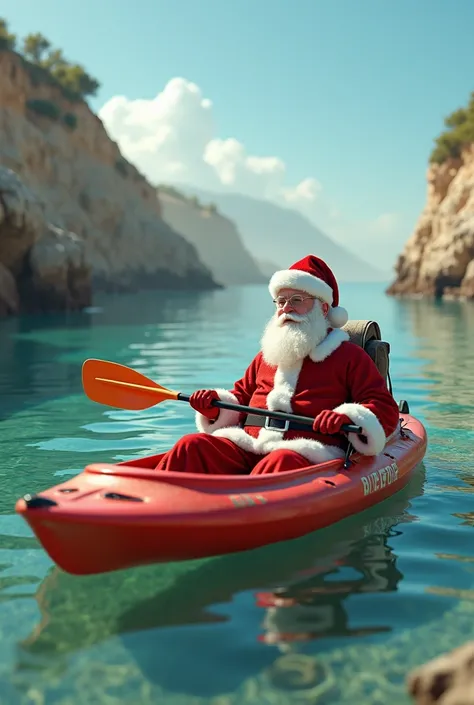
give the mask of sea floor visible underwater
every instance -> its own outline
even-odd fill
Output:
[[[258,349],[259,337],[272,308],[266,287],[247,287],[202,294],[151,292],[133,296],[100,297],[93,308],[80,314],[27,317],[0,322],[0,470],[3,490],[0,499],[0,705],[148,705],[152,703],[184,705],[405,704],[411,702],[404,685],[408,670],[474,637],[474,554],[472,538],[474,478],[471,447],[474,381],[474,304],[459,302],[401,301],[384,296],[382,285],[342,285],[342,301],[353,318],[376,319],[391,347],[391,371],[396,399],[408,399],[411,412],[425,423],[429,438],[428,453],[406,489],[370,510],[303,538],[235,555],[154,566],[89,577],[74,577],[57,569],[13,508],[17,497],[44,489],[82,470],[89,462],[127,459],[164,450],[185,433],[195,430],[193,414],[187,403],[168,402],[144,412],[130,412],[94,405],[82,393],[80,371],[86,357],[99,357],[127,364],[169,387],[185,392],[209,386],[231,387]]]

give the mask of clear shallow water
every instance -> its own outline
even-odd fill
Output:
[[[90,461],[121,460],[166,449],[181,435],[195,429],[189,405],[171,402],[138,414],[91,404],[81,391],[80,366],[89,355],[129,364],[165,385],[186,392],[206,386],[231,386],[256,352],[262,327],[272,310],[265,287],[252,287],[208,294],[154,294],[106,299],[84,314],[3,321],[0,327],[0,704],[185,703],[208,705],[251,703],[408,703],[402,683],[408,669],[474,636],[473,466],[474,306],[460,303],[401,302],[384,297],[381,286],[342,286],[342,299],[353,318],[375,318],[392,345],[391,370],[396,398],[408,399],[412,411],[427,425],[430,446],[423,465],[406,490],[373,509],[313,535],[250,553],[83,578],[71,577],[57,570],[12,508],[19,495],[43,489],[80,470]]]

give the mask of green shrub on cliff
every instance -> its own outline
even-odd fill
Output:
[[[67,127],[71,129],[71,130],[76,129],[78,123],[78,119],[76,115],[72,113],[65,113],[62,117],[62,121]]]
[[[63,55],[62,50],[53,48],[49,40],[40,33],[31,33],[24,38],[19,52],[34,83],[50,83],[60,87],[64,96],[71,101],[83,100],[87,97],[95,95],[100,86],[99,82],[85,71],[81,65],[70,63]],[[9,33],[7,23],[5,19],[0,18],[0,50],[7,50],[14,51],[17,43],[16,35]]]
[[[467,107],[458,109],[445,118],[444,123],[448,129],[439,136],[435,141],[435,147],[432,152],[430,158],[430,162],[440,164],[444,162],[449,158],[458,158],[463,147],[474,143],[474,93],[472,93]]]
[[[157,185],[158,194],[161,192],[169,195],[188,204],[197,209],[202,209],[206,210],[211,214],[218,214],[218,210],[217,205],[213,203],[205,204],[202,203],[196,195],[188,196],[175,187],[169,184],[162,183]]]
[[[159,191],[174,197],[179,200],[186,201],[187,197],[180,191],[175,187],[171,185],[165,184],[159,184],[157,187]]]
[[[28,100],[26,103],[26,107],[30,110],[38,114],[49,118],[53,120],[58,120],[61,113],[60,109],[54,102],[47,100],[36,99],[34,100]]]
[[[49,40],[39,33],[27,35],[23,42],[23,57],[31,64],[47,72],[61,87],[65,96],[72,100],[76,100],[95,95],[100,85],[98,81],[89,75],[81,65],[68,63],[60,49],[52,49]]]
[[[88,96],[95,96],[100,84],[93,78],[79,65],[69,65],[61,59],[50,70],[52,75],[62,87],[66,93],[71,99],[78,98],[84,98]]]
[[[8,31],[8,26],[6,21],[2,18],[0,18],[0,50],[7,50],[14,51],[16,44],[16,35],[12,34]]]
[[[115,163],[115,168],[122,176],[126,178],[128,175],[128,167],[126,162],[123,158],[119,158]]]
[[[72,113],[64,113],[61,117],[61,111],[59,106],[52,101],[40,99],[26,100],[26,105],[27,109],[37,114],[48,118],[55,121],[59,120],[61,118],[62,123],[72,130],[77,127],[78,120],[76,115]]]

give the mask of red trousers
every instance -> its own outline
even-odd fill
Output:
[[[264,474],[277,473],[300,468],[310,465],[309,461],[295,451],[284,449],[275,450],[263,456],[243,450],[230,440],[203,433],[196,433],[184,436],[163,456],[155,469],[161,471],[204,473],[216,475],[221,474]]]

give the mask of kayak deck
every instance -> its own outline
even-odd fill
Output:
[[[89,465],[78,475],[37,495],[17,500],[16,511],[26,520],[53,561],[65,571],[75,574],[101,573],[145,564],[190,559],[251,549],[267,544],[295,538],[329,525],[382,501],[404,487],[425,453],[427,442],[425,429],[418,420],[407,414],[401,414],[402,431],[389,440],[384,451],[377,456],[352,455],[347,470],[339,459],[301,469],[273,475],[225,475],[217,476],[154,471],[161,454],[116,464],[96,463]]]

